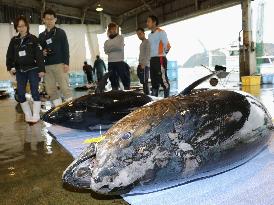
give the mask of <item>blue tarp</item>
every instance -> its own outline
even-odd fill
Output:
[[[133,205],[274,205],[274,136],[271,137],[268,148],[247,163],[237,168],[222,174],[173,188],[148,194],[131,196],[124,195],[123,198],[129,203]],[[101,132],[82,132],[57,126],[52,126],[47,129],[56,139],[64,147],[72,154],[74,158],[78,156],[83,149],[89,145],[84,143],[85,140],[90,138],[99,136]]]
[[[85,140],[95,137],[99,137],[104,131],[90,132],[81,131],[63,127],[59,126],[52,126],[47,128],[48,132],[73,156],[75,158],[80,155],[80,153],[89,145],[85,143],[84,144]]]

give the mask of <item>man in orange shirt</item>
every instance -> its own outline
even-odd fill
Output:
[[[163,87],[164,91],[164,96],[165,98],[169,96],[170,86],[169,81],[167,75],[167,60],[166,55],[169,51],[170,49],[170,45],[167,36],[166,32],[158,27],[159,22],[157,17],[152,15],[148,17],[147,22],[147,27],[152,31],[149,35],[148,39],[150,43],[150,73],[152,88],[152,95],[157,97],[158,95],[160,85]]]

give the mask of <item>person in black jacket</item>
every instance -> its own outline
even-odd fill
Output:
[[[87,61],[84,61],[84,63],[83,70],[87,77],[88,82],[89,84],[93,83],[93,75],[92,72],[93,74],[93,70],[92,66],[87,63]]]
[[[98,54],[96,57],[96,59],[94,63],[94,71],[96,71],[97,81],[98,82],[100,82],[102,79],[104,75],[104,72],[106,72],[106,66],[104,62],[100,57]]]
[[[42,49],[37,38],[33,35],[29,33],[29,24],[27,20],[24,16],[20,16],[16,18],[14,24],[14,28],[19,34],[11,39],[8,49],[6,57],[6,63],[7,69],[12,75],[16,75],[18,95],[19,101],[21,105],[23,111],[25,115],[25,121],[34,123],[40,120],[40,112],[41,104],[39,91],[38,91],[40,79],[44,76],[45,72],[44,57],[43,59]],[[26,95],[26,86],[29,81],[32,97],[34,101],[33,106],[33,112],[31,111],[29,103],[26,100],[25,93]]]
[[[69,67],[69,46],[67,37],[65,31],[59,28],[55,27],[55,24],[57,20],[56,14],[53,10],[47,9],[43,14],[43,21],[46,27],[44,32],[40,33],[39,38],[40,43],[43,49],[43,54],[45,58],[46,70],[46,74],[44,79],[45,81],[45,86],[47,93],[50,97],[50,99],[56,107],[62,103],[61,97],[56,85],[58,82],[61,92],[66,102],[72,99],[72,94],[71,90],[69,86],[69,79],[68,75]]]

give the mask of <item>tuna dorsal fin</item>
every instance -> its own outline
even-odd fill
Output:
[[[221,72],[221,71],[219,72],[214,72],[206,76],[201,78],[194,82],[183,90],[179,95],[182,96],[189,95],[193,89],[197,87],[199,85],[213,76],[216,75]]]
[[[108,79],[110,75],[110,72],[107,72],[103,77],[101,80],[101,81],[98,82],[97,85],[95,92],[96,93],[103,93],[105,89],[105,87],[107,84]]]

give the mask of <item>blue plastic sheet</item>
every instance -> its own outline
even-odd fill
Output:
[[[173,188],[148,194],[130,196],[124,195],[123,198],[129,203],[133,205],[214,205],[274,205],[274,135],[273,135],[267,148],[254,158],[247,163],[233,170],[211,177]],[[57,126],[48,127],[48,130],[56,139],[64,147],[72,154],[74,158],[78,156],[84,148],[88,146],[84,141],[90,138],[99,136],[101,132],[83,132]]]
[[[92,138],[99,137],[104,131],[88,132],[76,130],[59,126],[52,126],[47,128],[48,131],[56,140],[58,142],[75,158],[80,155],[80,153],[90,144],[85,143],[85,140]]]

